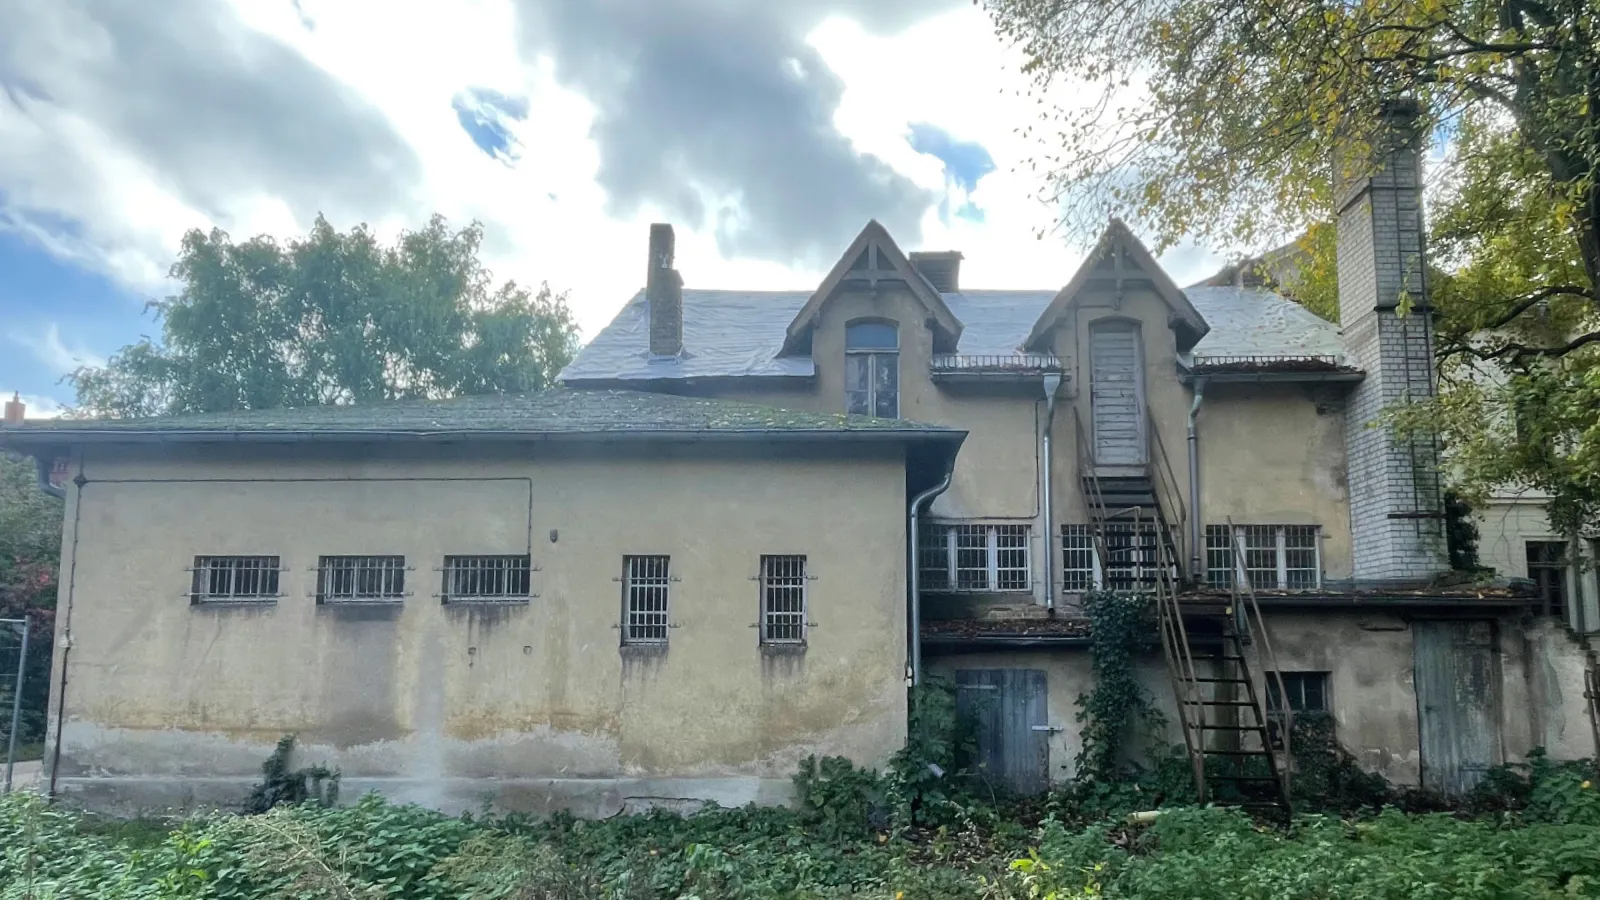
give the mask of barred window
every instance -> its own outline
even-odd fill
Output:
[[[623,645],[663,645],[667,643],[669,626],[670,558],[664,555],[624,556],[624,601],[622,639]]]
[[[1067,524],[1062,526],[1062,557],[1063,561],[1062,588],[1063,592],[1085,592],[1095,589],[1101,581],[1099,562],[1095,551],[1092,528],[1086,524]]]
[[[807,559],[802,555],[762,555],[761,560],[760,593],[760,642],[764,644],[803,645],[806,637]]]
[[[1242,569],[1252,588],[1274,590],[1302,590],[1319,588],[1321,583],[1319,527],[1312,525],[1236,525],[1232,536],[1226,525],[1208,525],[1206,529],[1207,583],[1215,588],[1231,588]],[[1241,561],[1238,551],[1242,548],[1244,554]]]
[[[384,556],[321,556],[317,567],[318,577],[317,602],[322,603],[402,599],[405,595],[405,560],[403,556],[388,555]]]
[[[192,569],[191,602],[196,603],[276,600],[280,595],[280,556],[196,556]]]
[[[931,591],[1026,591],[1031,589],[1031,529],[1029,525],[1006,524],[957,524],[925,523],[919,531],[919,580],[923,589]]]
[[[1158,579],[1158,535],[1156,522],[1146,521],[1108,521],[1103,524],[1103,537],[1107,559],[1102,561],[1102,587],[1112,591],[1150,591],[1155,589]]]
[[[531,596],[531,560],[527,554],[517,555],[496,555],[446,556],[444,560],[441,598],[445,603],[468,602],[526,602]]]

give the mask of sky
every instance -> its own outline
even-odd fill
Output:
[[[33,414],[51,414],[74,400],[62,376],[159,330],[145,304],[174,292],[167,273],[186,230],[220,228],[236,237],[303,235],[319,212],[341,231],[364,221],[387,238],[440,212],[454,224],[484,223],[484,260],[497,277],[566,291],[584,335],[594,335],[642,284],[649,222],[672,222],[677,233],[677,266],[690,288],[801,289],[813,288],[870,217],[882,222],[904,250],[961,250],[964,286],[1047,289],[1065,284],[1088,248],[1049,233],[1055,211],[1037,199],[1043,182],[1028,163],[1042,148],[1017,132],[1037,111],[1017,70],[1020,59],[969,0],[455,0],[448,4],[378,0],[50,0],[0,0],[0,225],[0,392],[20,392]],[[1161,259],[1179,285],[1215,271],[1221,259],[1203,248],[1180,244]]]

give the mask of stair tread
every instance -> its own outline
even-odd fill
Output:
[[[1241,783],[1269,783],[1274,784],[1278,783],[1278,779],[1270,776],[1245,776],[1207,773],[1206,778],[1213,778],[1220,781],[1227,781]]]
[[[1232,684],[1245,685],[1251,683],[1245,679],[1190,678],[1185,678],[1180,680],[1197,683]]]
[[[1268,730],[1262,725],[1213,725],[1201,724],[1199,729],[1211,731],[1229,731],[1252,732],[1265,732]]]
[[[1253,703],[1249,701],[1188,700],[1184,700],[1183,703],[1187,705],[1227,706],[1254,707]]]
[[[1266,750],[1218,750],[1206,749],[1201,751],[1204,755],[1215,755],[1245,757],[1264,756],[1271,756]]]

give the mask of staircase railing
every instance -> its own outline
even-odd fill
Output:
[[[1158,632],[1179,718],[1180,727],[1191,764],[1198,801],[1203,801],[1205,780],[1204,739],[1204,698],[1198,690],[1198,673],[1177,599],[1175,573],[1164,550],[1170,550],[1169,532],[1157,509],[1151,511],[1151,528],[1157,542],[1155,596]],[[1111,511],[1106,509],[1103,494],[1080,414],[1074,405],[1072,411],[1079,470],[1079,490],[1089,514],[1091,535],[1096,556],[1100,562],[1102,586],[1111,560],[1105,537],[1104,522]],[[1144,511],[1136,507],[1122,512],[1133,514],[1132,528],[1135,536],[1140,533]]]
[[[1189,514],[1154,417],[1147,408],[1147,430],[1151,437],[1151,444],[1154,454],[1149,467],[1153,489],[1157,500],[1157,513],[1165,530],[1171,531],[1169,538],[1179,573],[1184,572],[1192,548],[1187,547],[1188,541],[1186,524]],[[1176,511],[1175,520],[1170,513]],[[1188,580],[1180,577],[1180,581]]]
[[[1264,683],[1276,687],[1279,705],[1281,749],[1273,747],[1270,738],[1264,748],[1285,801],[1290,797],[1291,765],[1292,756],[1291,739],[1293,715],[1286,686],[1270,640],[1270,636],[1248,573],[1244,544],[1230,516],[1226,522],[1233,549],[1234,569],[1231,594],[1233,607],[1243,625],[1243,629],[1258,647],[1258,656],[1265,665]],[[1253,678],[1245,677],[1247,689],[1263,723],[1269,722],[1270,711],[1256,694]],[[1243,657],[1243,644],[1241,640],[1239,656]]]

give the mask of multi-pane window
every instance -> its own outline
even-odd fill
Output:
[[[1560,618],[1566,615],[1566,591],[1568,568],[1566,541],[1527,541],[1525,547],[1528,576],[1534,583],[1539,600],[1539,613]]]
[[[441,599],[446,603],[465,602],[524,602],[531,597],[531,561],[529,555],[507,555],[445,556]]]
[[[323,556],[319,557],[317,599],[319,603],[402,599],[405,595],[405,560],[403,556],[385,555],[381,556]]]
[[[804,644],[806,636],[807,559],[802,555],[762,555],[761,560],[760,589],[760,643],[772,645],[789,645]]]
[[[667,643],[669,626],[670,558],[664,555],[624,556],[622,643],[626,645],[661,645]]]
[[[1309,525],[1235,525],[1231,535],[1227,525],[1208,525],[1205,531],[1207,581],[1213,588],[1231,588],[1241,573],[1248,577],[1250,586],[1255,589],[1278,590],[1301,590],[1318,588],[1321,583],[1319,535],[1318,527]]]
[[[1149,591],[1154,589],[1158,580],[1160,559],[1157,523],[1152,522],[1109,521],[1100,526],[1106,560],[1101,558],[1101,548],[1095,547],[1094,526],[1086,524],[1062,525],[1063,591],[1080,592],[1098,589],[1117,591]]]
[[[280,556],[196,556],[192,569],[191,603],[243,601],[253,602],[274,599],[279,596]]]
[[[1063,592],[1086,592],[1095,589],[1101,582],[1101,574],[1091,526],[1086,524],[1067,524],[1062,526],[1062,557],[1063,563],[1062,588]]]
[[[1026,591],[1031,589],[1030,526],[1014,524],[951,524],[930,523],[923,525],[919,539],[919,577],[922,588],[931,591]]]
[[[882,322],[858,322],[847,325],[845,338],[846,346],[845,373],[847,413],[897,419],[899,414],[898,393],[899,353],[897,326]]]
[[[1287,708],[1295,714],[1325,714],[1330,711],[1328,682],[1329,672],[1280,672],[1276,677],[1269,671],[1266,675],[1269,734],[1274,747],[1283,747],[1282,728],[1284,720],[1284,692],[1288,699]],[[1282,682],[1282,694],[1279,688],[1280,677]]]

